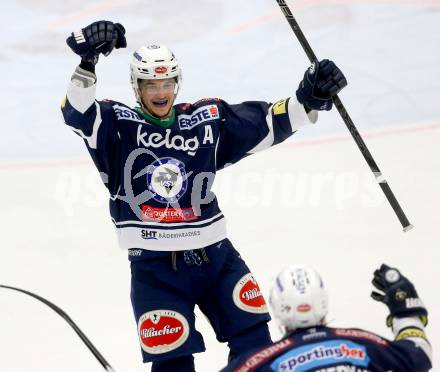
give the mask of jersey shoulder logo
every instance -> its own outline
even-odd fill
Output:
[[[129,108],[122,105],[116,104],[115,103],[112,107],[118,120],[128,120],[138,122],[145,123],[145,120],[141,118],[139,114],[135,111],[130,109]]]
[[[189,130],[204,122],[215,120],[220,118],[218,106],[214,104],[210,104],[212,105],[207,105],[200,107],[190,114],[182,114],[178,116],[178,122],[180,130]]]

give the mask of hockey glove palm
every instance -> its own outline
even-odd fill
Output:
[[[84,28],[80,31],[74,32],[67,38],[66,43],[77,55],[81,56],[82,60],[97,63],[99,54],[109,55],[114,48],[125,48],[127,45],[125,35],[125,29],[121,24],[108,21],[99,21],[91,24]]]
[[[423,303],[418,297],[418,295],[412,283],[397,270],[386,265],[382,264],[380,268],[374,272],[374,277],[372,281],[373,286],[378,289],[381,293],[374,291],[370,294],[374,300],[382,302],[386,304],[390,312],[390,314],[387,320],[388,325],[391,325],[392,318],[397,317],[408,317],[415,316],[419,317],[426,326],[427,320],[427,311]]]
[[[300,83],[296,94],[298,101],[310,110],[331,110],[333,104],[332,97],[334,96],[347,85],[347,80],[339,68],[331,61],[325,59],[317,63],[313,63],[309,69],[305,72],[303,80]]]

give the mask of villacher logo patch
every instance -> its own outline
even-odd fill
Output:
[[[240,278],[240,279],[235,286],[233,292],[233,299],[236,306],[243,310],[247,312],[254,313],[267,313],[268,311],[266,303],[262,295],[259,287],[255,279],[251,273],[249,273]]]
[[[178,348],[186,341],[189,335],[189,326],[185,317],[180,313],[170,310],[161,309],[147,312],[140,317],[138,323],[138,332],[141,346],[144,351],[151,354],[161,354]]]

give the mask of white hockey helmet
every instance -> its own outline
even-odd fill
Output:
[[[176,82],[175,96],[177,95],[182,79],[180,66],[172,51],[166,45],[145,45],[136,50],[133,55],[133,58],[130,64],[131,82],[137,101],[142,105],[139,87],[139,79],[160,79],[175,78]]]
[[[319,274],[314,270],[306,266],[300,265],[295,266],[290,266],[282,270],[277,276],[270,291],[269,301],[275,318],[281,328],[285,331],[292,331],[298,328],[304,328],[316,326],[325,323],[325,318],[328,312],[328,296],[322,280]]]

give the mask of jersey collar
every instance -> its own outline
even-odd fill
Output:
[[[138,106],[134,108],[137,113],[143,118],[149,122],[164,128],[168,128],[173,124],[175,120],[175,116],[176,116],[174,107],[171,108],[171,116],[167,118],[159,118],[151,115],[147,113]]]

